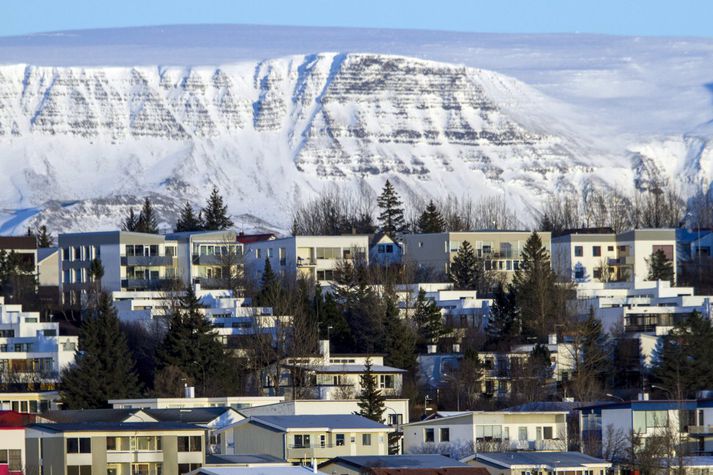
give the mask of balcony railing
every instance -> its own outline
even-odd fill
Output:
[[[713,434],[713,425],[700,425],[698,426],[688,426],[688,433],[691,435],[704,435]]]
[[[155,290],[166,286],[171,282],[166,279],[142,279],[130,278],[128,279],[123,279],[121,282],[122,288],[139,289]]]
[[[172,256],[121,256],[121,265],[126,266],[173,266],[174,260],[175,258]]]

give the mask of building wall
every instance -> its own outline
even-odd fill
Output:
[[[25,428],[2,428],[0,431],[0,450],[21,450],[21,465],[24,469],[26,465],[26,457]]]
[[[232,454],[249,454],[262,453],[281,458],[286,457],[285,437],[285,433],[270,430],[250,423],[238,425],[232,429],[234,446]]]

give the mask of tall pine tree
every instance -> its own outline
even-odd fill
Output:
[[[387,180],[381,195],[378,197],[377,202],[381,212],[378,218],[380,225],[382,231],[394,239],[397,233],[403,232],[406,228],[402,203],[392,184]]]
[[[158,234],[158,223],[156,213],[150,200],[147,196],[143,204],[142,209],[139,215],[136,226],[136,231],[139,232],[153,234]]]
[[[419,218],[417,223],[418,231],[421,233],[439,233],[445,231],[445,221],[440,212],[432,200],[431,200]]]
[[[471,244],[467,241],[463,241],[450,265],[449,276],[450,281],[454,284],[455,289],[460,290],[476,290],[483,291],[486,286],[485,281],[485,272],[483,260],[477,257]]]
[[[388,365],[410,371],[415,370],[417,357],[416,349],[417,339],[416,333],[412,327],[406,320],[400,318],[399,314],[399,310],[393,295],[387,295],[384,299],[384,347],[386,354],[385,361]]]
[[[107,400],[138,397],[141,391],[138,377],[134,368],[134,360],[129,350],[126,337],[120,329],[120,323],[108,294],[101,293],[96,309],[84,321],[80,330],[79,343],[75,364],[64,370],[61,375],[60,390],[63,407],[67,409],[89,409],[110,407]]]
[[[420,345],[422,349],[427,345],[433,344],[437,344],[445,332],[444,328],[443,317],[440,310],[435,304],[433,300],[427,298],[425,290],[421,288],[417,296],[413,318],[416,323],[418,331]]]
[[[176,232],[180,232],[199,231],[203,229],[203,224],[197,215],[196,215],[192,206],[189,202],[186,202],[176,223]]]
[[[203,396],[222,396],[230,394],[234,389],[236,376],[235,363],[218,339],[213,327],[206,317],[201,312],[201,305],[192,288],[188,287],[178,306],[171,315],[167,333],[157,349],[157,367],[162,370],[170,366],[180,369],[196,383],[196,391]]]
[[[133,208],[130,208],[128,213],[126,217],[122,220],[121,227],[122,231],[133,232],[137,232],[139,219],[136,215]]]
[[[53,246],[53,238],[49,233],[46,225],[42,225],[39,229],[39,233],[37,235],[37,239],[38,247],[43,248],[48,248]]]
[[[370,357],[368,357],[365,364],[365,368],[360,378],[361,390],[358,399],[359,414],[374,421],[384,423],[385,402],[386,398],[378,387],[375,375],[372,370],[372,362]]]
[[[556,276],[551,268],[549,254],[538,234],[534,231],[528,239],[521,253],[521,259],[519,267],[514,276],[513,285],[515,289],[522,322],[522,331],[525,336],[533,336],[543,339],[550,333],[561,318],[557,306],[559,289],[556,284]]]
[[[205,208],[202,211],[202,215],[204,223],[204,229],[209,231],[224,230],[233,226],[233,222],[228,214],[227,207],[224,203],[223,198],[219,193],[217,188],[214,186]]]
[[[501,282],[496,288],[493,297],[493,302],[490,308],[488,324],[486,331],[489,346],[497,350],[504,351],[509,351],[513,343],[517,342],[520,336],[520,327],[519,310],[517,303],[516,294],[514,289],[511,284],[506,289]]]

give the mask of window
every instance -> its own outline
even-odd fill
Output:
[[[201,451],[201,447],[202,445],[201,440],[201,436],[179,436],[177,441],[178,443],[178,452],[197,452]]]
[[[371,444],[371,434],[362,434],[362,445],[366,446],[370,446]]]
[[[379,388],[393,389],[394,387],[394,376],[392,375],[385,375],[381,374],[383,375],[379,375]]]
[[[633,418],[634,431],[644,433],[649,429],[660,428],[664,428],[668,426],[668,412],[664,410],[659,411],[634,411]]]
[[[583,246],[575,246],[574,249],[574,253],[575,257],[582,257],[583,255]]]
[[[320,434],[320,447],[324,448],[326,445],[326,437],[323,433],[321,436]]]
[[[310,447],[310,435],[308,434],[298,434],[294,435],[294,447],[297,448],[306,448]]]
[[[344,446],[345,444],[345,435],[343,434],[336,434],[335,439],[335,445],[338,446]]]
[[[399,425],[403,422],[403,418],[402,414],[389,414],[388,417],[388,421],[389,425]]]
[[[66,470],[67,475],[91,475],[91,465],[68,465]]]
[[[528,439],[528,434],[527,427],[519,427],[518,430],[518,440],[521,441],[527,441]]]
[[[425,429],[424,438],[425,442],[433,442],[435,441],[434,434],[434,429],[432,428],[427,428]]]
[[[9,471],[21,471],[23,467],[22,468],[21,455],[21,450],[17,449],[6,450],[0,450],[0,464],[8,464]]]
[[[575,268],[575,274],[574,272],[575,279],[584,279],[585,273],[585,268],[581,266],[579,266]]]
[[[87,437],[88,438],[68,438],[66,441],[67,453],[91,453],[91,439]]]
[[[543,427],[543,439],[553,439],[553,428],[550,426],[547,426]]]
[[[607,251],[609,252],[613,252],[614,250],[614,246],[610,245],[611,246],[607,246]]]
[[[593,246],[592,249],[592,255],[595,257],[600,257],[601,255],[601,246]]]
[[[449,442],[450,440],[450,433],[449,428],[441,428],[440,431],[440,442]]]
[[[601,279],[602,273],[602,269],[600,268],[597,268],[593,269],[593,278],[597,279]]]
[[[15,332],[14,329],[3,329],[5,330],[0,330],[0,337],[7,338],[11,338],[15,336]]]
[[[497,425],[485,425],[481,426],[476,426],[476,439],[493,440],[502,440],[502,430],[501,426]]]
[[[178,464],[178,471],[179,475],[186,474],[191,472],[201,467],[201,464],[197,463],[184,463],[182,464]]]
[[[653,245],[652,248],[652,253],[654,253],[660,250],[663,251],[664,254],[667,260],[672,260],[673,258],[673,245]]]

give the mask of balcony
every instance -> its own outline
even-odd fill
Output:
[[[121,266],[173,266],[175,257],[171,256],[149,256],[142,255],[138,256],[121,256]]]
[[[334,457],[352,455],[352,450],[351,443],[342,445],[326,444],[317,444],[305,446],[288,445],[287,456],[287,460],[306,459],[316,458],[319,459],[330,459]],[[378,447],[378,438],[378,434],[373,434],[372,439],[373,448],[375,454]]]
[[[688,434],[694,437],[699,436],[697,437],[704,436],[713,435],[713,425],[700,425],[698,426],[688,426]]]
[[[201,255],[194,254],[192,257],[192,261],[193,265],[210,265],[214,266],[229,265],[237,265],[238,259],[237,255],[217,255],[199,254]]]
[[[144,279],[130,278],[128,279],[122,279],[121,284],[122,288],[128,289],[147,290],[157,290],[168,287],[172,281],[165,279]]]
[[[298,257],[297,260],[297,267],[312,267],[316,266],[316,260],[311,258],[304,258]]]

